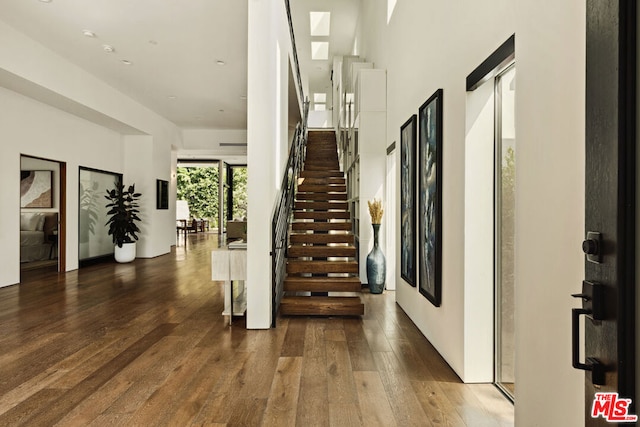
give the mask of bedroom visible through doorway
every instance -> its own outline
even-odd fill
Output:
[[[20,256],[20,271],[42,270],[65,271],[64,230],[64,222],[66,193],[64,184],[66,180],[66,163],[25,155],[21,155],[20,162],[20,240],[19,246]]]

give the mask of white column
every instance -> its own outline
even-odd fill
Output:
[[[287,117],[286,102],[280,102],[288,86],[287,63],[289,47],[287,22],[283,2],[279,0],[248,0],[248,50],[247,139],[248,196],[247,223],[247,329],[269,328],[271,324],[271,218],[283,167],[282,156],[287,154],[286,133],[278,131],[282,128],[282,120]]]

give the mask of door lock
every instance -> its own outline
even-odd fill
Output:
[[[602,263],[602,255],[603,251],[602,244],[602,238],[601,233],[589,231],[587,233],[586,240],[583,241],[582,245],[582,249],[586,256],[588,261],[595,263]]]
[[[582,299],[582,308],[572,308],[572,367],[590,372],[593,385],[605,385],[605,367],[597,358],[587,357],[585,363],[579,362],[579,340],[580,336],[579,319],[581,315],[584,315],[592,321],[597,321],[604,320],[605,315],[604,310],[604,289],[601,284],[587,281],[583,281],[582,292],[571,296]]]

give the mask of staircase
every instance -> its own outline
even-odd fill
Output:
[[[308,131],[308,138],[305,165],[300,178],[294,206],[294,220],[291,225],[290,245],[288,249],[286,272],[287,276],[284,282],[285,296],[281,299],[280,312],[284,315],[364,315],[364,307],[359,296],[352,294],[361,291],[361,284],[357,275],[359,270],[347,201],[345,178],[339,167],[335,134],[333,131]]]

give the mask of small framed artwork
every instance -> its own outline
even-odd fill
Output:
[[[400,242],[401,246],[400,250],[401,254],[401,277],[409,284],[414,287],[416,286],[416,268],[417,264],[416,251],[416,141],[417,117],[415,114],[401,126],[400,147],[401,164],[400,191],[401,196],[400,200],[401,208],[401,237]]]
[[[53,171],[49,170],[21,170],[20,191],[21,200],[20,205],[21,208],[53,208]]]
[[[168,181],[164,180],[159,180],[158,178],[156,187],[157,205],[157,209],[164,210],[168,209],[169,201],[168,203],[169,198],[168,193]]]
[[[443,89],[438,89],[419,109],[418,117],[419,127],[418,150],[419,182],[418,199],[418,236],[419,246],[418,253],[419,261],[418,276],[420,293],[438,308],[441,303],[442,226],[442,163]]]

